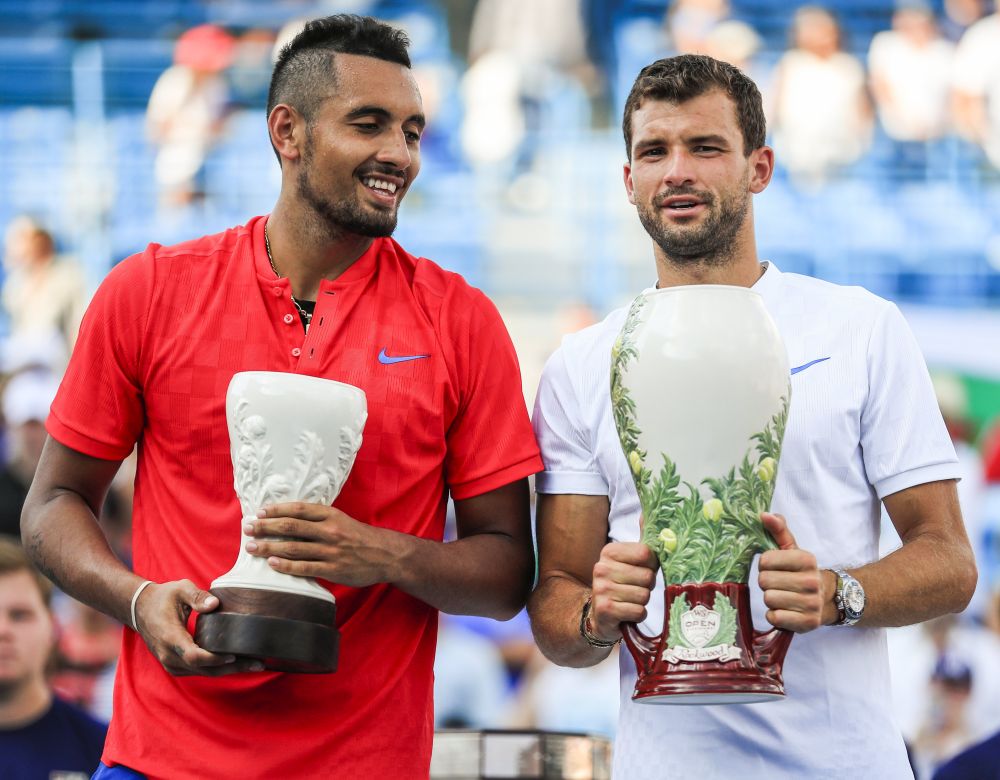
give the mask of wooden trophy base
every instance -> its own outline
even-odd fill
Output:
[[[336,604],[332,602],[308,596],[255,588],[236,588],[220,587],[209,591],[221,601],[219,607],[212,612],[199,615],[194,635],[195,643],[208,651],[261,660],[267,670],[302,673],[333,673],[337,666],[339,635],[335,623]]]

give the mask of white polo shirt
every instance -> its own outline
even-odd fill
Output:
[[[843,287],[795,274],[784,274],[771,263],[753,289],[760,293],[786,344],[793,375],[791,405],[772,509],[785,515],[800,548],[814,552],[821,567],[860,565],[877,559],[881,498],[914,485],[959,477],[958,460],[940,415],[921,351],[896,306],[858,287]],[[615,777],[630,780],[697,777],[702,778],[912,778],[899,730],[892,718],[885,633],[880,629],[827,627],[793,638],[784,666],[785,700],[747,705],[654,706],[631,701],[636,672],[628,652],[621,653],[621,708],[615,748]],[[623,307],[602,322],[565,338],[544,369],[532,418],[546,468],[535,480],[539,493],[610,496],[610,538],[615,541],[638,541],[640,504],[612,419],[610,400],[610,351],[627,313]],[[644,633],[659,634],[663,624],[662,576],[650,601]],[[755,566],[751,576],[753,611],[757,628],[767,629]]]

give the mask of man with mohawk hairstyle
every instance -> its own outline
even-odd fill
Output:
[[[152,246],[114,268],[96,295],[47,426],[50,435],[23,516],[22,535],[37,563],[69,593],[127,623],[109,735],[98,777],[209,778],[427,778],[433,730],[432,673],[438,610],[508,619],[522,608],[534,574],[526,478],[542,466],[525,409],[516,356],[494,305],[457,275],[408,253],[391,239],[400,202],[419,171],[423,113],[403,33],[371,18],[339,15],[311,22],[282,50],[272,78],[266,123],[282,174],[282,192],[271,214],[225,232],[173,247]],[[187,618],[219,606],[203,588],[232,563],[232,533],[240,516],[226,433],[225,394],[233,373],[250,370],[283,371],[335,379],[364,389],[369,405],[363,444],[335,508],[304,504],[273,505],[246,529],[248,551],[281,572],[316,577],[335,593],[341,638],[338,671],[327,676],[264,672],[258,662],[210,653],[193,642]],[[134,517],[134,573],[112,555],[94,519],[110,479],[137,441],[139,445]],[[448,493],[455,501],[459,540],[442,543]]]

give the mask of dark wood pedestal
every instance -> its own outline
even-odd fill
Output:
[[[324,673],[336,671],[339,637],[335,622],[336,604],[318,598],[255,588],[217,588],[209,591],[220,599],[220,605],[215,611],[198,616],[194,637],[196,643],[205,650],[261,660],[268,670],[303,673]]]

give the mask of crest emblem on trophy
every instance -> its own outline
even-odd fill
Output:
[[[243,372],[235,374],[227,390],[226,408],[234,473],[234,485],[242,512],[240,530],[264,505],[295,501],[331,506],[346,481],[362,441],[362,430],[367,418],[366,395],[357,387],[317,377],[279,372]],[[249,538],[241,533],[236,566],[211,584],[211,592],[221,600],[217,610],[199,616],[194,641],[207,650],[263,660],[265,668],[278,671],[329,672],[336,669],[339,636],[335,624],[336,604],[332,593],[312,579],[274,571],[264,559],[252,556],[244,548]]]
[[[640,499],[644,521],[642,540],[656,553],[664,579],[664,628],[660,635],[649,638],[631,623],[623,628],[625,641],[639,672],[633,699],[661,703],[728,703],[770,700],[784,695],[781,666],[792,636],[784,630],[755,631],[750,614],[748,579],[753,555],[776,546],[758,517],[771,506],[790,398],[790,378],[786,349],[758,293],[738,286],[693,285],[647,291],[634,300],[612,352],[611,395],[613,414],[623,451]]]

